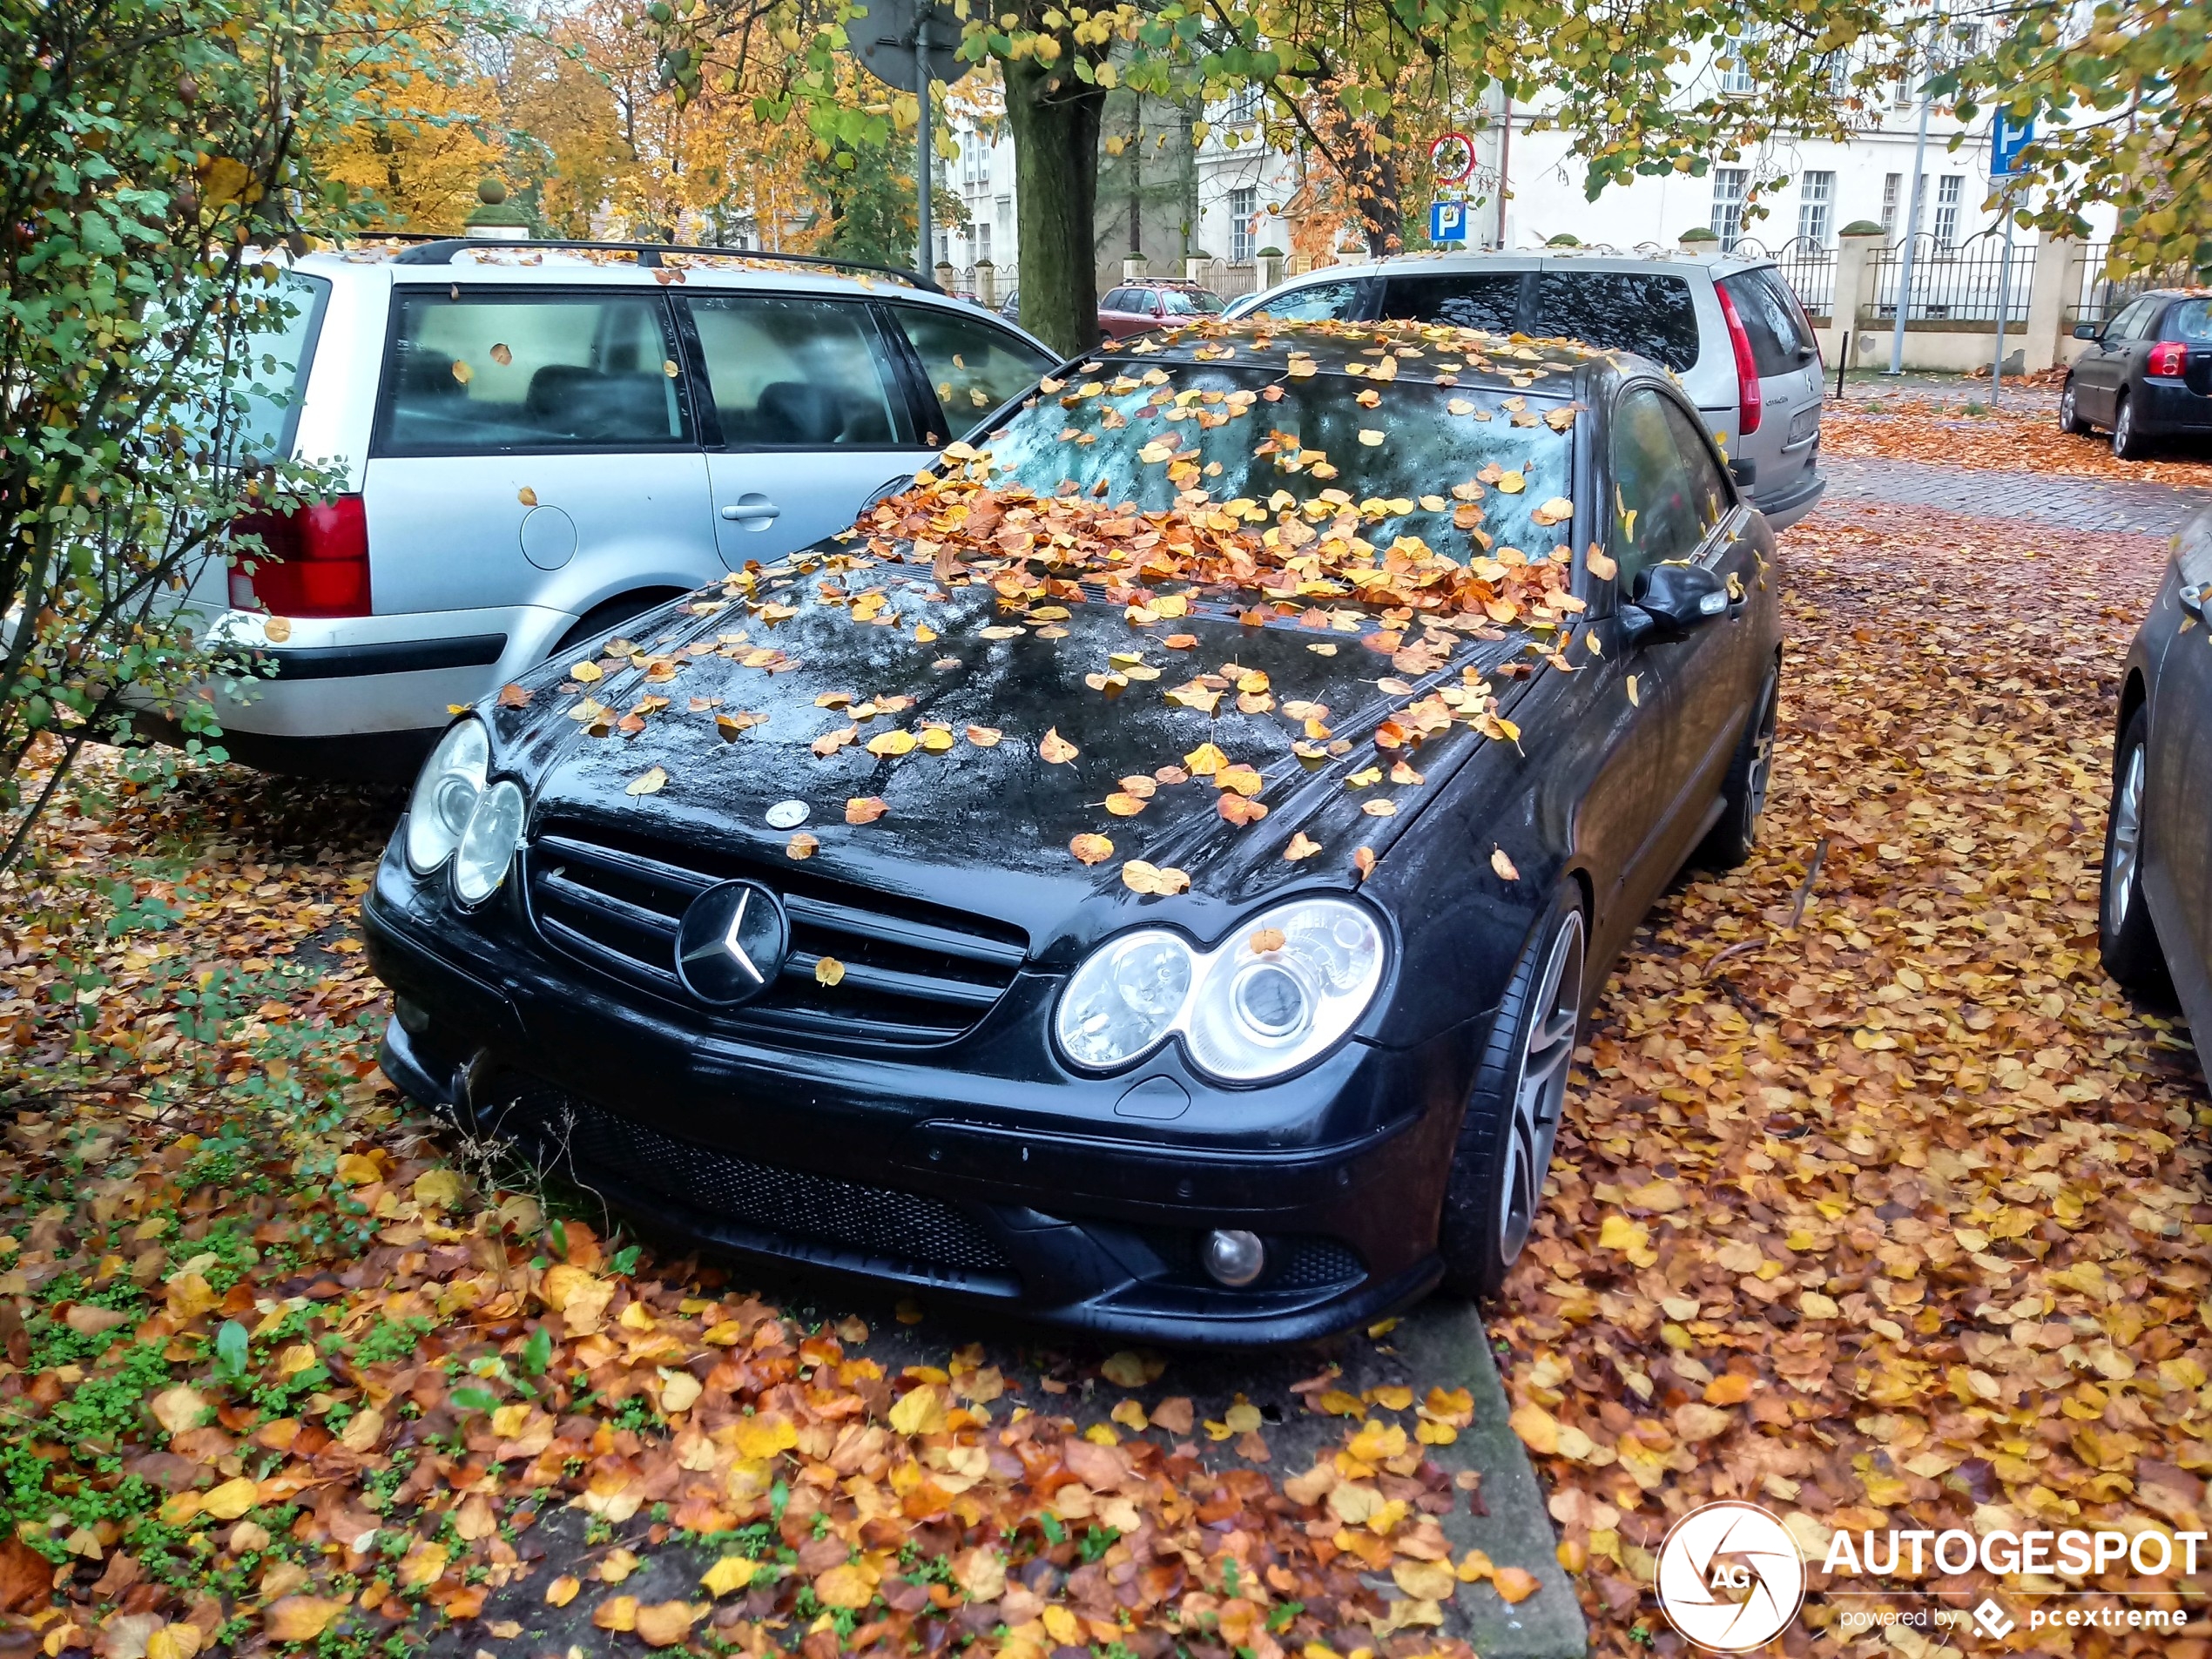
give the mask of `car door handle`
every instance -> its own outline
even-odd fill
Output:
[[[2185,584],[2178,590],[2177,597],[2184,610],[2203,620],[2209,588],[2212,583]]]
[[[719,512],[724,520],[734,522],[759,522],[765,523],[780,516],[780,507],[764,498],[755,497],[723,506]]]

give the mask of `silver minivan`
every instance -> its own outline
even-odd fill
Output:
[[[1015,327],[910,278],[837,265],[678,248],[458,240],[304,256],[286,274],[296,305],[286,335],[255,344],[281,364],[292,393],[271,423],[280,451],[335,468],[344,489],[327,504],[246,523],[266,544],[247,567],[211,559],[194,578],[187,602],[202,637],[257,659],[256,672],[208,686],[233,758],[266,769],[352,778],[408,777],[450,717],[545,659],[753,561],[771,561],[848,525],[873,495],[907,480],[945,443],[1037,380],[1058,355]]]
[[[1777,530],[1811,511],[1825,488],[1817,466],[1824,388],[1820,356],[1812,325],[1772,261],[1722,253],[1629,253],[1548,248],[1541,252],[1412,254],[1363,265],[1325,267],[1233,304],[1231,316],[1259,313],[1298,320],[1403,319],[1449,323],[1501,334],[1573,338],[1601,347],[1634,351],[1672,370],[1723,446],[1740,484]]]

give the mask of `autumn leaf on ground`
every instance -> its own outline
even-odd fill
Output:
[[[603,678],[603,671],[596,662],[581,661],[570,665],[568,671],[570,678],[577,681],[588,684],[597,681]]]
[[[533,695],[532,691],[516,684],[510,683],[502,687],[496,700],[499,707],[512,709],[521,709],[528,706]]]

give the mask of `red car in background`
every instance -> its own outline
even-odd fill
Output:
[[[1126,283],[1109,291],[1100,301],[1098,319],[1101,338],[1118,338],[1152,330],[1176,327],[1197,318],[1219,314],[1223,302],[1211,292],[1188,280],[1160,280]]]

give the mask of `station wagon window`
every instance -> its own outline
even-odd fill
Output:
[[[395,309],[393,354],[384,388],[379,447],[386,454],[455,455],[550,448],[625,448],[673,446],[686,441],[686,417],[666,315],[656,296],[617,293],[592,295],[461,295],[443,290],[399,293]]]
[[[858,304],[769,295],[694,295],[686,300],[703,355],[725,448],[880,446],[912,442],[879,337],[865,308]]]
[[[1690,420],[1657,390],[1633,388],[1616,404],[1610,426],[1609,446],[1614,496],[1607,547],[1619,568],[1616,579],[1623,597],[1635,597],[1639,577],[1652,564],[1690,558],[1728,508],[1728,493],[1710,454]]]
[[[239,455],[261,460],[289,458],[296,433],[301,403],[330,285],[327,279],[286,271],[269,296],[278,327],[246,335],[240,343],[239,361],[230,375],[230,388],[238,408],[233,437]]]
[[[974,316],[934,307],[896,306],[892,310],[906,331],[941,408],[945,437],[962,434],[1008,400],[1028,392],[1055,360],[1018,336]]]
[[[1791,291],[1774,267],[1761,267],[1724,279],[1719,286],[1730,294],[1751,347],[1757,375],[1765,378],[1796,372],[1804,366],[1814,344],[1811,332]]]
[[[2127,307],[2107,327],[2104,339],[2121,341],[2144,336],[2149,331],[2154,316],[2164,300],[2151,299],[2138,299]]]
[[[1381,314],[1385,318],[1450,324],[1504,335],[1516,331],[1523,274],[1515,271],[1393,276],[1386,283]]]
[[[1572,339],[1603,349],[1622,349],[1641,354],[1678,373],[1692,368],[1700,354],[1696,307],[1686,279],[1657,272],[1544,271],[1538,277],[1534,334]]]
[[[1284,321],[1311,321],[1345,319],[1353,315],[1358,307],[1359,283],[1356,280],[1339,280],[1317,283],[1279,294],[1256,309],[1252,314],[1267,315]]]
[[[1209,315],[1219,313],[1222,308],[1220,299],[1210,291],[1200,289],[1168,289],[1157,291],[1163,314],[1178,316]]]

